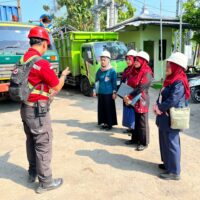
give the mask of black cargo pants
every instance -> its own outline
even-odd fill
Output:
[[[45,117],[40,117],[40,118],[35,116],[35,107],[30,106],[23,104],[22,103],[21,110],[21,117],[23,122],[25,134],[26,134],[26,146],[27,156],[29,164],[29,169],[28,171],[30,175],[38,175],[39,182],[45,184],[49,184],[52,180],[51,162],[52,154],[52,132],[50,116],[49,111]]]

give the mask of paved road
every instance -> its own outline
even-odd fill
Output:
[[[200,132],[199,128],[200,116],[200,105],[196,104],[191,104],[192,115],[191,120],[191,129],[181,134],[182,152],[182,178],[179,182],[173,181],[166,181],[160,180],[157,176],[161,171],[156,167],[160,160],[157,129],[154,122],[155,118],[151,111],[150,118],[151,142],[149,148],[143,152],[139,152],[135,151],[135,147],[128,147],[123,144],[129,137],[122,133],[121,118],[122,110],[120,98],[117,100],[118,116],[119,125],[110,132],[100,131],[96,125],[96,99],[84,97],[78,90],[72,89],[64,89],[54,102],[51,109],[54,134],[52,169],[53,167],[54,177],[64,177],[64,185],[57,190],[46,193],[41,195],[35,194],[34,189],[38,184],[27,184],[27,163],[25,149],[25,138],[19,114],[19,105],[12,102],[0,102],[0,136],[1,140],[0,151],[0,199],[5,200],[24,200],[28,198],[30,200],[95,200],[125,200],[129,199],[142,200],[199,200],[200,192]],[[152,104],[154,102],[158,94],[157,90],[152,89],[150,90]]]

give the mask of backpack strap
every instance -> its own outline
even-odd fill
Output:
[[[28,81],[28,86],[30,90],[30,94],[36,94],[44,96],[49,98],[50,97],[50,93],[44,92],[44,83],[41,83],[43,82],[37,84],[34,86],[29,82]],[[35,55],[31,57],[25,62],[24,61],[24,57],[22,56],[19,62],[21,62],[19,63],[25,65],[27,64],[31,62],[32,62],[32,64],[28,65],[32,68],[35,63],[43,59],[44,58],[39,57],[41,56]],[[38,86],[41,85],[41,90],[34,89]]]
[[[40,60],[44,59],[40,57],[41,56],[35,55],[31,57],[25,62],[24,61],[24,57],[23,55],[19,61],[20,64],[24,65],[28,63],[33,62],[33,64],[39,61]]]

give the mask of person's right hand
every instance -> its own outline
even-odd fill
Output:
[[[71,73],[69,69],[69,67],[66,68],[66,69],[62,71],[62,75],[65,76],[69,75]]]
[[[96,92],[93,92],[93,97],[96,97],[97,96]]]

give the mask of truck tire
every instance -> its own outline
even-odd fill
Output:
[[[200,87],[192,87],[191,90],[191,98],[194,103],[200,103]]]
[[[86,96],[87,96],[91,97],[92,95],[92,88],[89,81],[87,77],[82,77],[81,79],[80,88],[82,93]]]

